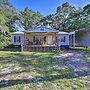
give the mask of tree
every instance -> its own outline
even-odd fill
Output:
[[[7,45],[9,44],[10,40],[10,33],[9,35],[11,28],[10,30],[11,25],[10,27],[8,22],[11,20],[11,19],[15,13],[16,12],[12,10],[15,9],[13,7],[9,2],[8,0],[0,0],[0,48],[2,48]]]
[[[68,28],[66,26],[67,19],[72,16],[73,16],[76,11],[75,7],[72,6],[67,2],[63,4],[62,5],[57,7],[57,10],[55,15],[54,16],[54,22],[55,24],[54,25],[55,29],[66,31],[67,31]]]
[[[83,9],[83,10],[86,15],[90,15],[90,4],[86,5]]]
[[[36,27],[39,23],[39,22],[43,16],[38,12],[35,12],[27,7],[23,10],[25,11],[21,11],[20,14],[20,18],[23,23],[23,24],[25,27],[25,29],[32,28]]]

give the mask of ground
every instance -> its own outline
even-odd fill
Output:
[[[90,90],[90,51],[76,50],[63,50],[57,53],[45,53],[35,52],[18,52],[4,51],[0,51],[0,90]]]

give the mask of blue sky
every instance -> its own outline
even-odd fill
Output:
[[[17,9],[18,10],[22,10],[26,7],[28,6],[29,8],[35,11],[39,11],[41,14],[45,16],[51,14],[55,13],[56,10],[58,6],[59,6],[63,3],[68,2],[72,5],[76,7],[84,7],[86,4],[90,3],[90,0],[9,0]]]

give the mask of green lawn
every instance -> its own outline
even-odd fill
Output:
[[[82,81],[88,77],[89,76],[79,77],[75,77],[73,71],[73,69],[67,66],[65,62],[62,60],[55,60],[53,57],[58,54],[54,53],[49,53],[31,52],[18,52],[4,51],[0,51],[0,90],[88,90],[86,89],[89,85],[89,83],[85,82]]]
[[[78,49],[88,51],[90,51],[90,47],[83,47],[78,46],[74,47],[74,49]]]

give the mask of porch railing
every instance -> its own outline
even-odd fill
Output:
[[[55,45],[32,45],[28,46],[23,46],[23,51],[27,51],[36,52],[49,52],[56,51],[57,50],[57,46]]]

